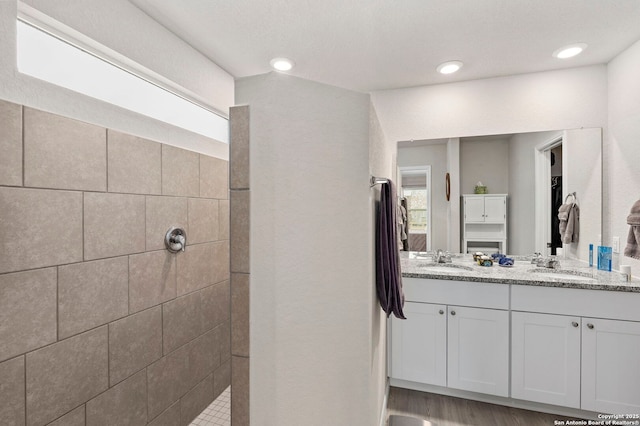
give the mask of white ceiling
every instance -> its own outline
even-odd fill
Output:
[[[304,78],[363,92],[483,78],[606,63],[640,38],[640,0],[297,0],[231,0],[227,1],[193,0],[129,0],[237,78],[270,72],[269,60],[283,55],[296,61],[296,67],[288,73]],[[581,56],[562,61],[551,57],[553,51],[565,44],[585,42],[590,46]],[[435,73],[436,66],[446,60],[462,60],[465,65],[458,73],[446,76]]]

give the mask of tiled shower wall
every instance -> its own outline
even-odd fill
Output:
[[[231,342],[232,364],[231,380],[232,384],[231,401],[231,416],[232,426],[250,426],[250,278],[250,132],[250,113],[249,106],[237,106],[230,109],[230,160],[231,236],[230,244],[231,248]]]
[[[228,162],[0,100],[0,338],[0,425],[186,425],[231,383]],[[185,227],[188,239],[185,253],[170,254],[164,247],[164,235],[172,225]]]

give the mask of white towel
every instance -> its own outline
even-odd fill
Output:
[[[627,240],[627,245],[624,252],[625,256],[640,260],[640,199],[633,204],[629,215],[627,218],[627,222],[630,226],[630,228]]]
[[[573,243],[577,243],[579,240],[579,223],[580,211],[576,201],[575,200],[567,204],[568,195],[564,205],[563,203],[558,210],[559,230],[562,242],[566,244]]]

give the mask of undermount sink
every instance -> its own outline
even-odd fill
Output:
[[[562,279],[576,280],[585,281],[593,281],[594,279],[591,274],[577,271],[567,270],[538,268],[527,271],[533,273],[540,274],[553,275],[553,278]]]
[[[470,267],[462,265],[446,263],[438,263],[432,262],[430,263],[419,263],[417,266],[421,268],[426,268],[430,272],[458,273],[471,271],[474,270]]]

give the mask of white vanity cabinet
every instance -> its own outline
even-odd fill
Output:
[[[392,317],[390,331],[390,377],[394,380],[400,380],[508,397],[509,375],[509,338],[508,285],[438,280],[404,278],[405,308],[406,321]]]
[[[511,312],[512,334],[512,397],[520,399],[575,408],[580,408],[580,391],[581,317],[523,312]]]
[[[463,200],[462,204],[463,210],[462,225],[462,245],[464,253],[472,252],[477,250],[484,251],[498,251],[507,253],[507,195],[503,194],[489,195],[467,194],[462,196]]]
[[[403,310],[407,319],[402,321],[394,317],[392,321],[393,332],[391,336],[391,371],[394,378],[422,383],[426,383],[441,386],[446,386],[447,361],[447,323],[446,306],[424,303],[406,302]]]
[[[448,386],[451,388],[507,397],[509,396],[509,311],[455,306],[449,306],[448,343]]]
[[[640,413],[640,312],[640,293],[523,286],[512,286],[512,309],[523,312],[512,312],[512,397],[521,399],[606,413]]]
[[[621,321],[590,318],[582,318],[582,409],[610,413],[640,413],[640,322]]]

